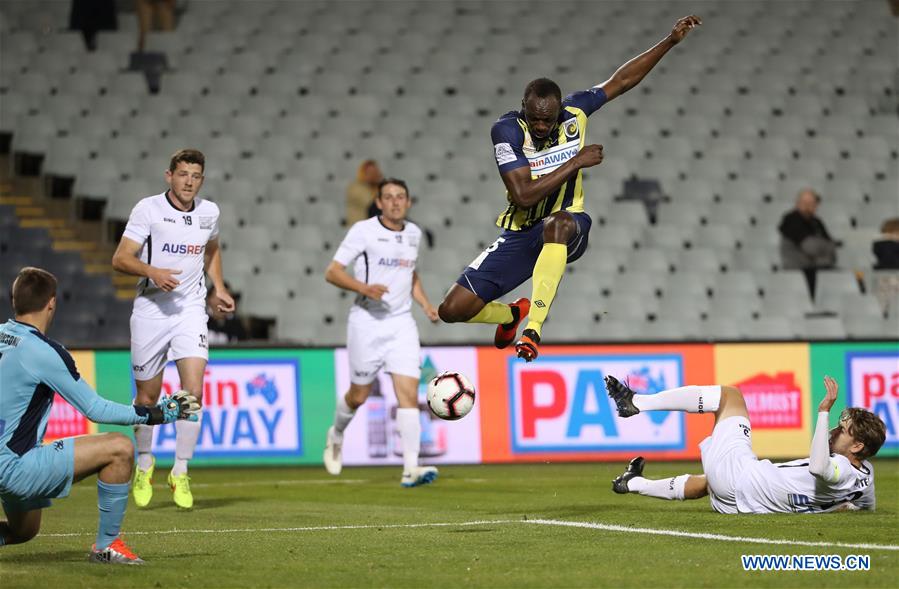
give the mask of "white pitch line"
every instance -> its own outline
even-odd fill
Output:
[[[124,535],[135,536],[185,534],[197,534],[280,533],[374,529],[402,529],[440,527],[460,527],[516,524],[573,527],[606,531],[691,538],[705,540],[759,544],[878,550],[899,551],[899,545],[862,544],[748,537],[648,528],[642,528],[602,523],[542,519],[524,520],[506,520],[479,520],[463,522],[444,522],[409,524],[382,524],[327,526],[214,529],[178,529],[147,531],[129,531]],[[67,537],[94,536],[93,532],[40,534],[47,537]]]
[[[725,535],[650,528],[641,528],[602,523],[536,519],[522,522],[528,524],[586,528],[606,531],[682,537],[720,541],[778,545],[788,545],[818,547],[832,547],[877,550],[899,551],[899,545],[858,544],[850,543],[811,541],[734,536]]]

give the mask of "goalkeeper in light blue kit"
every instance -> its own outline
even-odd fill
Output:
[[[89,557],[91,562],[117,564],[144,564],[121,540],[119,534],[127,503],[135,450],[130,438],[118,433],[108,433],[60,439],[43,446],[43,440],[54,396],[56,392],[93,422],[123,425],[171,423],[179,419],[195,420],[199,405],[191,394],[181,391],[152,407],[124,405],[103,399],[80,377],[73,359],[63,346],[45,336],[56,309],[56,277],[44,270],[29,267],[21,270],[12,285],[12,303],[16,318],[0,325],[0,499],[7,521],[0,520],[0,546],[27,542],[38,534],[43,509],[51,505],[51,499],[67,497],[73,483],[97,473],[99,520],[97,536]]]

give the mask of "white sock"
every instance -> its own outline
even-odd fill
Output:
[[[175,476],[179,476],[187,473],[188,469],[188,461],[193,458],[194,451],[201,431],[202,411],[199,414],[199,420],[195,422],[183,420],[175,421],[176,437],[176,442],[175,461],[171,472]]]
[[[661,391],[657,393],[648,395],[634,395],[633,402],[641,411],[654,410],[669,410],[684,411],[690,413],[714,413],[720,406],[721,385],[699,386],[694,385]]]
[[[420,409],[416,408],[398,408],[397,413],[397,424],[402,442],[403,447],[404,465],[404,473],[411,473],[418,466],[418,462],[420,450],[421,434]]]
[[[153,463],[152,446],[153,426],[145,425],[134,425],[135,444],[138,455],[137,460],[137,464],[140,469],[145,471],[149,470]]]
[[[668,479],[653,480],[642,477],[634,477],[628,481],[628,491],[635,493],[639,493],[640,495],[670,500],[684,500],[685,486],[690,475],[685,474]]]
[[[338,442],[342,442],[342,437],[343,433],[353,418],[356,411],[350,408],[346,402],[345,395],[342,395],[338,398],[335,412],[334,425],[334,430],[335,436],[333,441]]]

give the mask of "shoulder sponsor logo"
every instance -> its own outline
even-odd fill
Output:
[[[389,239],[385,238],[379,238],[381,237],[377,238],[377,241],[382,242],[389,242]]]
[[[166,217],[164,217],[163,220],[164,222],[169,223],[175,224],[176,222],[174,219]]]
[[[498,165],[502,165],[514,162],[517,159],[510,143],[500,143],[495,145],[495,157]]]
[[[8,345],[14,347],[18,346],[21,341],[19,337],[5,332],[0,332],[0,344]]]
[[[200,229],[212,229],[214,225],[215,221],[215,216],[200,216]]]

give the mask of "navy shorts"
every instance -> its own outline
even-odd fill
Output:
[[[520,231],[506,230],[464,270],[456,283],[472,292],[485,302],[490,302],[499,298],[516,288],[532,276],[535,264],[544,244],[543,237],[544,220],[526,230]],[[586,213],[570,213],[576,222],[576,233],[567,244],[568,250],[567,262],[571,263],[582,256],[587,247],[589,233],[592,223],[590,216]]]

